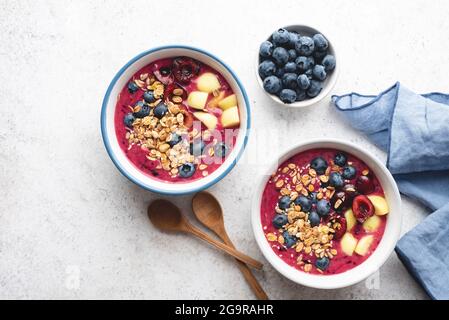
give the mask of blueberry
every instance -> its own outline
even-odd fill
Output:
[[[154,95],[153,91],[146,91],[143,96],[143,97],[145,101],[145,102],[149,103],[153,103],[156,99],[154,96]]]
[[[135,118],[133,114],[131,113],[129,113],[125,115],[124,119],[124,123],[127,127],[132,128],[132,125],[135,120]]]
[[[321,34],[315,34],[313,37],[314,45],[316,50],[322,52],[327,50],[328,46],[328,42],[326,38]]]
[[[300,36],[297,32],[289,32],[289,40],[288,45],[289,47],[294,49],[296,44],[299,40]]]
[[[294,73],[285,73],[283,77],[282,78],[282,83],[283,87],[289,89],[293,89],[297,88],[297,75]]]
[[[306,91],[298,88],[296,90],[296,101],[303,101],[307,99],[307,96]]]
[[[300,206],[302,212],[308,212],[311,210],[312,206],[312,200],[304,196],[300,196],[295,200],[295,204]]]
[[[288,220],[287,215],[283,214],[276,214],[272,221],[273,226],[277,229],[279,229],[281,228],[288,223]]]
[[[132,82],[129,82],[127,87],[129,92],[132,94],[138,91],[139,89],[139,87],[137,85],[134,81],[130,81]]]
[[[282,47],[276,47],[273,52],[272,57],[275,62],[280,66],[281,66],[285,65],[288,61],[289,59],[289,55],[286,49]]]
[[[346,179],[350,180],[355,178],[356,174],[356,169],[352,166],[348,166],[350,165],[346,166],[345,166],[342,173],[343,178]]]
[[[205,143],[200,139],[195,139],[190,145],[190,154],[196,157],[197,157],[201,156],[205,148]]]
[[[347,162],[347,158],[346,154],[345,154],[341,152],[335,154],[334,159],[334,163],[339,166],[341,167],[345,166]]]
[[[324,66],[320,65],[315,65],[312,72],[314,78],[321,81],[325,80],[327,76]]]
[[[274,75],[276,71],[276,66],[274,62],[270,60],[265,60],[261,62],[258,69],[260,77],[263,79],[264,79],[269,76]]]
[[[326,216],[329,214],[331,207],[331,205],[329,201],[324,199],[320,200],[319,200],[316,207],[317,211],[318,214],[322,217]]]
[[[296,244],[297,240],[298,239],[294,236],[289,234],[288,231],[286,231],[283,233],[284,243],[287,248],[291,248],[292,246]]]
[[[292,103],[296,101],[296,93],[294,90],[290,89],[283,89],[280,93],[279,98],[285,103]]]
[[[168,111],[168,107],[162,102],[161,102],[154,108],[153,112],[155,117],[158,117],[156,118],[161,119]]]
[[[169,142],[167,143],[171,146],[169,147],[172,147],[182,141],[182,136],[176,133],[173,133],[171,137]]]
[[[295,63],[296,63],[298,72],[303,73],[310,69],[312,69],[315,63],[313,57],[298,56],[300,57],[296,58]]]
[[[288,43],[290,39],[289,37],[289,33],[286,29],[280,28],[282,29],[279,29],[272,34],[272,39],[274,44],[279,45],[287,44]]]
[[[284,210],[290,207],[291,203],[291,198],[288,196],[283,196],[279,199],[278,204],[280,209],[283,210]]]
[[[332,55],[327,55],[323,58],[322,62],[322,66],[323,65],[326,71],[330,71],[334,69],[336,65],[336,60],[334,56]]]
[[[327,54],[327,52],[325,51],[323,52],[319,51],[315,51],[313,54],[313,56],[315,60],[317,63],[322,61],[323,59]]]
[[[310,86],[308,90],[307,91],[307,95],[312,98],[318,96],[322,89],[322,85],[319,81],[313,80],[312,80],[310,84]]]
[[[320,258],[315,261],[315,266],[319,269],[323,271],[327,270],[327,269],[329,266],[330,262],[329,258],[325,257],[321,258]]]
[[[265,41],[260,44],[259,52],[260,56],[261,56],[265,58],[271,57],[271,56],[273,52],[274,48],[273,44],[269,41]]]
[[[275,94],[281,91],[282,89],[282,85],[281,81],[278,77],[274,76],[269,76],[264,79],[263,84],[265,91],[271,94]]]
[[[303,90],[307,90],[308,89],[310,85],[310,81],[307,75],[303,74],[298,76],[297,81],[298,87]]]
[[[317,192],[314,192],[310,193],[308,197],[312,202],[314,204],[318,203],[317,202]]]
[[[327,162],[321,157],[317,157],[313,159],[312,160],[310,165],[312,169],[313,169],[320,175],[324,174],[328,166]]]
[[[296,63],[294,62],[287,62],[285,66],[284,67],[285,72],[290,73],[295,73],[296,71]]]
[[[296,57],[297,59],[297,54],[295,49],[289,49],[288,52],[289,57],[289,61],[295,61]]]
[[[309,221],[312,227],[318,226],[320,223],[320,217],[316,211],[311,211],[308,216]]]
[[[283,67],[278,67],[275,73],[275,76],[279,78],[280,80],[282,77],[285,73],[285,71]]]
[[[196,169],[194,164],[190,163],[185,163],[179,167],[179,176],[183,178],[187,178],[191,177],[195,173]]]
[[[230,149],[228,145],[227,145],[223,142],[218,142],[214,147],[214,155],[218,157],[223,158],[229,153]]]
[[[304,56],[308,56],[312,55],[313,51],[314,51],[315,47],[313,39],[307,36],[304,36],[300,37],[298,42],[296,43],[295,48],[300,55]]]
[[[140,101],[135,105],[140,107],[139,111],[135,112],[134,115],[135,118],[143,118],[149,115],[150,113],[150,107],[146,104],[141,101]]]
[[[329,177],[329,183],[332,187],[336,188],[340,188],[343,187],[344,183],[344,181],[340,173],[336,172],[332,172]]]
[[[165,77],[171,74],[171,70],[172,71],[170,66],[164,66],[159,69],[159,71],[161,74],[161,75]]]

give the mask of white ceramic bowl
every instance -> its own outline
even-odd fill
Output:
[[[296,283],[310,287],[322,289],[332,289],[344,287],[352,285],[363,280],[378,270],[388,258],[392,252],[400,235],[400,231],[402,218],[401,209],[401,198],[396,184],[391,174],[381,162],[372,155],[355,145],[345,142],[337,140],[313,140],[298,145],[291,148],[281,156],[277,162],[273,164],[269,169],[257,183],[252,205],[252,225],[254,234],[257,242],[261,250],[265,257],[272,266],[283,275]],[[367,260],[354,268],[342,273],[334,275],[317,275],[311,274],[298,270],[284,262],[281,258],[277,256],[266,239],[262,228],[260,207],[264,188],[272,173],[276,171],[279,165],[291,157],[301,152],[317,148],[329,148],[341,150],[357,157],[366,163],[378,178],[384,190],[386,198],[390,208],[390,212],[387,216],[386,228],[383,236],[377,248]]]
[[[250,126],[250,114],[249,101],[245,90],[242,84],[235,74],[225,63],[215,56],[203,50],[191,47],[178,45],[171,45],[152,49],[142,53],[132,59],[119,71],[110,84],[103,101],[101,116],[101,132],[106,149],[112,161],[123,175],[141,187],[157,193],[171,195],[178,195],[192,193],[208,188],[226,176],[235,165],[243,152],[246,145]],[[125,154],[121,149],[115,133],[114,122],[114,116],[118,94],[136,72],[146,65],[159,59],[178,56],[188,56],[206,64],[217,70],[227,81],[236,95],[238,100],[240,116],[240,127],[235,146],[223,164],[208,176],[195,181],[188,181],[184,183],[175,183],[165,182],[153,179],[140,171],[128,160]]]
[[[301,35],[310,36],[310,37],[317,33],[321,33],[328,40],[329,46],[328,53],[333,55],[336,60],[336,65],[335,69],[331,72],[323,83],[323,88],[319,95],[313,98],[302,101],[299,101],[289,104],[282,102],[276,95],[270,94],[264,90],[263,85],[263,81],[260,77],[258,73],[258,68],[261,61],[258,53],[257,52],[256,67],[256,77],[259,84],[265,94],[266,94],[276,102],[284,106],[294,108],[300,108],[310,106],[320,101],[326,97],[331,91],[334,87],[338,78],[339,72],[339,63],[338,58],[335,51],[335,47],[328,35],[320,31],[309,26],[303,25],[290,25],[283,28],[289,31],[296,31]],[[269,36],[266,40],[269,40]]]

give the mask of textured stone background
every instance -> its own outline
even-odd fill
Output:
[[[0,4],[0,192],[0,298],[178,298],[209,299],[254,298],[232,260],[197,240],[183,235],[176,236],[159,233],[147,222],[146,205],[157,196],[140,189],[121,176],[107,156],[100,137],[99,120],[100,105],[107,86],[118,69],[137,53],[158,45],[177,43],[194,45],[215,53],[231,65],[246,86],[252,102],[253,126],[260,132],[276,129],[278,139],[270,139],[271,145],[281,150],[296,142],[319,137],[337,137],[356,143],[385,160],[385,155],[343,122],[329,105],[329,100],[306,110],[284,110],[273,104],[258,87],[253,67],[258,45],[273,29],[283,25],[298,23],[310,24],[326,32],[337,46],[341,74],[334,93],[353,91],[375,93],[388,87],[398,80],[418,92],[447,91],[449,69],[446,53],[449,47],[445,30],[449,30],[449,3],[445,1],[377,1],[368,3],[359,1],[98,1],[23,1],[3,0]],[[326,291],[308,289],[286,280],[268,265],[257,275],[270,297],[278,299],[324,299],[401,298],[422,299],[426,297],[393,254],[379,272],[377,289],[363,283],[345,289]],[[254,135],[241,165],[210,191],[221,200],[229,233],[241,250],[264,261],[251,232],[249,213],[252,187],[258,171],[249,159],[267,143]],[[409,230],[426,216],[426,209],[405,198],[403,232]],[[189,213],[190,196],[173,199]],[[273,158],[273,152],[264,154]]]

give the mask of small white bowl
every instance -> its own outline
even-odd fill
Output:
[[[225,63],[215,56],[201,49],[180,45],[172,45],[152,49],[142,53],[130,60],[116,75],[109,86],[103,101],[101,116],[101,132],[106,149],[112,161],[123,175],[133,182],[143,188],[157,193],[171,195],[179,195],[193,193],[208,188],[219,181],[228,174],[235,165],[242,154],[247,142],[250,125],[250,106],[247,94],[242,84],[235,74]],[[218,71],[228,82],[237,97],[240,115],[240,124],[238,137],[232,151],[221,166],[209,175],[198,180],[181,183],[172,183],[153,179],[136,168],[128,159],[120,147],[115,131],[114,117],[118,94],[136,72],[145,66],[157,60],[177,56],[185,56],[193,58],[208,65]]]
[[[270,94],[264,90],[263,85],[263,81],[260,77],[258,72],[258,68],[261,61],[257,51],[256,68],[256,74],[257,80],[264,93],[271,97],[274,101],[283,106],[294,108],[300,108],[310,106],[320,101],[326,97],[331,91],[334,87],[338,78],[339,72],[339,62],[335,51],[335,47],[333,43],[329,37],[325,34],[320,31],[309,26],[303,25],[290,25],[283,28],[289,31],[295,31],[302,35],[311,37],[315,34],[320,33],[327,39],[329,44],[328,53],[334,56],[336,60],[336,66],[334,70],[330,73],[323,83],[323,88],[319,95],[313,98],[308,99],[301,101],[299,101],[289,104],[282,102],[276,95]],[[266,40],[269,40],[269,36]]]
[[[264,256],[273,267],[284,276],[296,283],[310,287],[321,289],[334,289],[349,286],[362,281],[375,272],[381,267],[391,254],[399,238],[402,220],[401,205],[401,198],[396,184],[392,176],[385,166],[375,157],[354,144],[349,143],[338,140],[314,140],[300,144],[291,148],[281,156],[276,163],[272,164],[267,172],[261,178],[257,184],[252,204],[252,225],[254,234],[257,242]],[[276,171],[279,165],[291,157],[306,150],[315,149],[318,148],[330,148],[340,150],[351,154],[365,162],[378,178],[384,190],[387,201],[389,205],[390,211],[387,217],[387,221],[384,234],[377,248],[368,259],[354,268],[339,274],[331,275],[319,275],[311,274],[298,270],[284,262],[272,249],[265,236],[261,220],[261,204],[263,191],[272,173]]]

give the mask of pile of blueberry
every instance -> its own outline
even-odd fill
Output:
[[[318,96],[323,87],[323,82],[331,71],[335,69],[336,61],[334,56],[328,53],[328,49],[329,45],[327,39],[321,34],[316,34],[312,37],[306,36],[301,36],[299,33],[281,28],[273,33],[269,40],[263,42],[260,46],[259,54],[260,56],[260,62],[258,70],[260,76],[263,81],[263,86],[266,92],[276,95],[285,103],[292,103],[296,101],[301,101]]]

